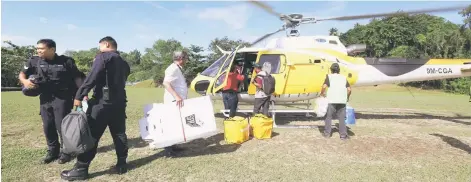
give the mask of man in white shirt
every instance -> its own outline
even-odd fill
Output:
[[[165,86],[164,100],[164,104],[173,103],[180,107],[184,106],[183,105],[183,100],[187,98],[188,90],[187,84],[182,68],[188,59],[188,53],[185,51],[175,51],[173,54],[173,64],[169,65],[165,71],[165,76],[163,81],[163,85]],[[176,154],[174,153],[181,149],[179,149],[174,146],[164,148],[171,156]]]
[[[181,107],[183,104],[183,100],[187,98],[187,94],[188,90],[187,84],[182,68],[186,62],[188,58],[187,52],[183,51],[175,51],[173,57],[173,63],[166,68],[165,72],[165,76],[163,82],[164,87],[165,85],[164,101],[165,105],[167,103],[174,102]]]

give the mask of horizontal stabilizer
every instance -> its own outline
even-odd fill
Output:
[[[461,71],[464,72],[471,72],[471,67],[467,68],[462,68]]]
[[[462,72],[471,72],[471,62],[466,62],[463,64],[469,67],[465,68],[467,67],[461,69]]]

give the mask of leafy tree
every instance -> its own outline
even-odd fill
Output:
[[[211,63],[216,60],[223,55],[219,50],[217,47],[218,46],[222,49],[226,51],[232,51],[236,49],[236,47],[240,45],[239,49],[245,47],[249,47],[250,45],[250,43],[242,40],[241,39],[237,40],[231,40],[226,36],[222,38],[217,38],[213,39],[209,45],[207,50],[211,51],[211,52],[208,56],[209,61],[210,59],[210,63]]]
[[[3,42],[9,46],[3,47],[2,45],[1,50],[1,87],[16,87],[20,86],[18,79],[18,75],[28,58],[30,58],[35,52],[35,47],[31,45],[29,46],[19,46],[9,41],[5,41]]]
[[[455,24],[440,17],[424,14],[411,15],[400,13],[393,16],[382,18],[374,18],[366,25],[355,24],[354,27],[344,33],[340,33],[336,27],[329,30],[329,35],[339,36],[340,40],[346,45],[353,44],[367,44],[368,48],[365,52],[358,55],[365,57],[391,57],[414,58],[471,58],[471,6],[460,12],[464,19],[462,24]],[[190,54],[190,59],[184,68],[184,73],[189,84],[197,74],[205,69],[222,55],[217,46],[226,51],[232,51],[240,44],[240,48],[247,47],[251,44],[242,40],[231,40],[226,36],[213,39],[206,49],[210,54],[203,55],[205,48],[198,45],[183,46],[181,42],[175,39],[159,40],[155,41],[153,45],[142,52],[135,50],[128,52],[119,51],[124,59],[128,62],[131,68],[131,74],[128,81],[137,82],[152,79],[156,86],[161,86],[164,76],[164,71],[172,62],[173,51],[187,49]],[[14,87],[19,86],[17,76],[24,63],[35,51],[34,46],[18,46],[10,42],[4,42],[8,45],[2,48],[2,87]],[[471,78],[460,78],[458,79],[450,79],[407,83],[402,84],[425,88],[437,88],[451,92],[468,93]],[[95,55],[99,52],[97,48],[92,48],[88,50],[67,51],[63,53],[74,58],[79,69],[88,74]]]
[[[338,30],[337,28],[333,28],[329,29],[329,35],[332,36],[338,36],[339,35]]]

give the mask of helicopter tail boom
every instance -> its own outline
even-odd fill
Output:
[[[356,69],[358,70],[358,79],[355,84],[355,86],[368,86],[382,84],[417,81],[435,80],[451,78],[455,78],[471,76],[471,60],[445,59],[425,59],[417,60],[419,59],[411,60],[401,59],[365,58],[367,65],[358,65]]]

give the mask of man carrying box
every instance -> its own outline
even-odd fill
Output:
[[[182,68],[188,59],[188,53],[185,51],[176,51],[173,55],[173,63],[169,65],[165,71],[165,76],[163,81],[163,85],[165,86],[164,100],[164,104],[174,103],[181,108],[183,105],[183,99],[187,99],[188,89],[187,84]],[[165,147],[164,150],[171,156],[175,155],[175,152],[182,150],[174,145],[169,147]]]

